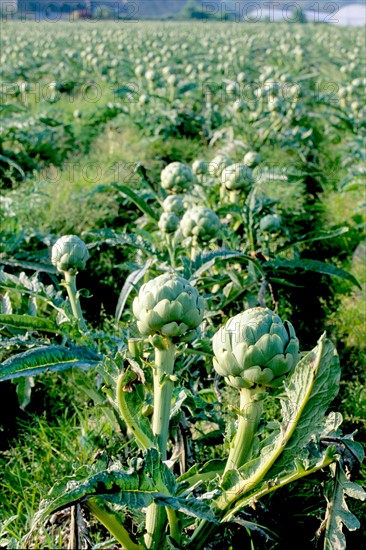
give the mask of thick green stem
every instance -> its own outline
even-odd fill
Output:
[[[85,322],[81,308],[79,299],[77,294],[76,279],[76,275],[72,274],[66,270],[64,273],[65,280],[64,285],[66,288],[68,295],[73,315],[77,320],[80,328],[84,333],[87,329],[87,326]]]
[[[129,534],[125,528],[120,523],[114,514],[99,506],[94,498],[90,498],[85,504],[85,505],[89,510],[108,530],[116,539],[122,546],[123,549],[128,550],[142,550],[142,547],[138,544],[132,541]]]
[[[174,369],[175,349],[175,345],[166,338],[167,349],[159,349],[155,348],[155,365],[153,377],[154,387],[154,402],[153,425],[153,432],[157,439],[159,448],[163,462],[167,457],[167,444],[169,432],[169,425],[172,395],[174,384],[171,378]]]
[[[169,425],[172,395],[174,384],[171,378],[174,369],[175,351],[175,346],[169,339],[165,339],[163,343],[167,346],[163,349],[159,348],[155,348],[155,366],[153,375],[154,393],[153,432],[157,439],[158,445],[161,455],[163,461],[167,459],[167,444],[169,432]],[[165,508],[153,503],[147,508],[145,544],[150,549],[156,549],[160,547],[165,532],[166,518],[167,518]],[[173,530],[175,524],[173,521]]]
[[[258,425],[263,409],[263,397],[264,392],[263,388],[254,390],[241,388],[240,393],[240,408],[237,431],[232,442],[224,473],[232,469],[239,469],[249,459],[255,435],[257,431]]]
[[[259,422],[263,408],[263,399],[265,392],[264,388],[248,389],[241,388],[240,393],[240,407],[237,431],[232,441],[228,458],[224,472],[224,474],[228,471],[234,469],[238,469],[247,462],[250,457],[255,435],[257,431]],[[202,519],[191,540],[194,548],[200,548],[211,536],[217,528],[215,524]]]

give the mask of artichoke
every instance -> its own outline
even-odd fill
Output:
[[[193,173],[190,167],[180,162],[173,162],[166,166],[161,173],[161,186],[166,190],[174,194],[178,194],[184,192],[191,187],[194,178]]]
[[[233,164],[233,162],[228,155],[224,154],[218,154],[209,164],[209,171],[211,175],[218,177],[220,177],[224,169],[229,166]]]
[[[51,257],[51,262],[59,272],[68,272],[71,274],[75,274],[80,269],[84,268],[89,256],[89,252],[84,242],[78,237],[74,235],[65,235],[56,241],[52,248]]]
[[[254,181],[253,174],[250,168],[244,164],[237,163],[227,167],[222,171],[221,178],[222,183],[225,188],[229,190],[235,190],[243,188],[248,191]]]
[[[184,213],[185,209],[184,204],[181,198],[175,195],[169,195],[164,201],[162,206],[165,213],[173,213],[177,216],[179,217]]]
[[[216,236],[221,225],[220,220],[214,211],[206,207],[200,206],[196,206],[188,210],[187,210],[182,219],[180,224],[184,237],[192,237],[202,242],[207,242]]]
[[[225,377],[225,381],[230,385],[237,388],[278,387],[282,382],[287,374],[292,371],[299,359],[299,342],[295,334],[294,328],[290,322],[283,323],[278,315],[266,308],[259,307],[250,309],[228,320],[225,326],[220,328],[213,337],[214,367],[217,373]]]
[[[195,160],[192,165],[192,169],[193,173],[197,176],[205,175],[207,173],[208,169],[208,163],[204,161],[199,159],[200,160]]]
[[[259,164],[261,160],[260,154],[254,151],[250,151],[245,154],[245,155],[243,160],[244,164],[251,168],[253,168]]]
[[[260,220],[260,228],[262,232],[269,233],[276,233],[280,230],[281,226],[281,218],[282,217],[277,214],[269,214],[265,216]]]
[[[204,310],[204,301],[195,288],[184,278],[176,274],[168,273],[156,278],[143,285],[133,303],[133,312],[137,320],[137,325],[141,335],[146,336],[160,335],[164,337],[184,339],[188,340],[196,335],[198,327],[202,321]]]
[[[174,233],[177,229],[179,225],[179,221],[180,221],[177,215],[171,212],[164,212],[161,216],[158,224],[159,228],[163,233],[167,234]]]

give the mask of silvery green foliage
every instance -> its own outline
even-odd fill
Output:
[[[184,237],[192,237],[202,242],[207,242],[216,236],[220,228],[220,220],[214,211],[206,207],[200,206],[196,206],[188,210],[187,210],[182,219],[180,224]]]
[[[58,271],[63,272],[68,272],[74,275],[79,269],[83,269],[89,257],[89,252],[84,242],[78,237],[74,235],[65,235],[56,241],[52,248],[51,257],[51,261]]]
[[[254,151],[250,151],[245,154],[245,155],[243,160],[244,164],[251,168],[252,168],[256,166],[260,163],[261,159],[260,154]]]
[[[162,188],[172,193],[177,194],[182,193],[189,189],[192,185],[194,177],[193,173],[190,167],[180,162],[173,162],[166,166],[161,173],[161,184]]]
[[[213,159],[212,159],[209,165],[209,171],[211,175],[218,177],[220,177],[222,173],[225,168],[231,165],[233,165],[233,162],[228,155],[224,154],[219,154]]]
[[[229,166],[225,168],[222,172],[221,176],[221,180],[223,185],[226,189],[231,190],[243,189],[248,191],[253,183],[254,183],[254,179],[252,171],[249,167],[244,164],[240,163],[236,163]]]
[[[158,223],[159,228],[163,233],[167,234],[174,233],[177,229],[179,225],[179,221],[180,221],[177,215],[171,212],[163,212]]]
[[[282,217],[277,214],[269,214],[265,216],[260,220],[260,227],[261,231],[271,233],[275,233],[279,231],[281,227],[281,218]]]
[[[165,213],[173,213],[177,216],[179,217],[184,213],[185,209],[184,204],[182,200],[179,196],[175,195],[169,195],[164,201],[162,206]]]
[[[181,337],[189,335],[194,335],[203,318],[204,308],[204,301],[197,291],[187,280],[180,276],[172,273],[167,273],[153,279],[142,286],[133,303],[133,312],[137,320],[138,329],[143,336],[149,336],[157,334],[167,337]]]
[[[214,367],[218,374],[224,376],[227,383],[232,386],[239,388],[249,388],[259,385],[276,387],[280,385],[287,374],[292,371],[299,360],[299,343],[292,324],[288,322],[283,323],[278,315],[266,308],[252,308],[229,319],[225,326],[220,328],[213,337]]]

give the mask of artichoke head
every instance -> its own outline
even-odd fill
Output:
[[[280,216],[277,214],[269,214],[265,216],[260,220],[260,228],[262,232],[267,233],[276,233],[280,230],[282,221]]]
[[[243,189],[249,191],[254,181],[252,170],[244,164],[236,163],[225,168],[221,174],[221,178],[222,184],[226,189],[231,190]]]
[[[78,237],[74,235],[65,235],[57,240],[55,244],[53,245],[51,255],[51,262],[59,272],[68,272],[74,275],[80,269],[84,268],[89,256],[89,252],[84,242]]]
[[[176,195],[170,195],[165,198],[165,199],[162,204],[164,212],[169,213],[173,213],[177,216],[179,217],[184,213],[185,209],[184,203],[180,197]]]
[[[146,336],[158,335],[170,338],[175,338],[186,341],[195,337],[197,333],[197,329],[202,322],[204,310],[204,301],[195,288],[184,278],[176,274],[168,273],[157,277],[142,286],[133,303],[133,312],[137,320],[137,325],[141,335]]]
[[[206,207],[200,206],[196,206],[188,210],[187,210],[182,219],[180,224],[184,237],[192,237],[201,242],[207,242],[216,236],[221,225],[220,220],[215,212]]]
[[[286,321],[282,322],[279,316],[269,309],[259,307],[250,309],[233,317],[222,327],[216,332],[213,338],[214,368],[218,374],[225,377],[225,381],[230,385],[237,388],[278,387],[287,375],[292,371],[299,360],[299,343],[292,324]]]
[[[179,225],[179,221],[180,221],[178,217],[175,213],[169,212],[163,212],[158,223],[159,229],[165,234],[167,234],[174,233],[177,229]]]
[[[194,178],[193,172],[189,166],[184,164],[180,162],[174,162],[169,164],[165,167],[161,173],[161,184],[162,188],[171,193],[175,194],[179,194],[184,192],[188,190],[192,185]]]

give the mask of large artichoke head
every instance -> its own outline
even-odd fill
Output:
[[[217,373],[225,377],[225,381],[230,385],[237,388],[279,387],[287,374],[291,372],[299,360],[299,342],[295,334],[294,328],[290,322],[282,322],[279,316],[269,309],[259,307],[250,309],[230,319],[213,337],[214,367]]]
[[[74,235],[65,235],[57,240],[55,244],[53,245],[51,255],[51,262],[59,272],[68,272],[71,274],[75,274],[80,269],[84,268],[89,256],[89,252],[84,242],[78,237]]]
[[[141,335],[146,336],[160,335],[164,337],[181,339],[186,341],[194,337],[203,318],[204,308],[204,301],[195,288],[184,278],[175,274],[167,273],[156,278],[143,285],[133,303],[133,312],[137,320],[137,325]]]
[[[201,242],[207,242],[216,236],[221,225],[220,220],[215,212],[206,207],[200,206],[196,206],[188,210],[187,210],[182,219],[180,224],[184,237],[192,237]]]
[[[178,194],[183,193],[189,189],[192,185],[194,178],[193,172],[189,166],[184,164],[180,162],[174,162],[169,164],[165,167],[161,173],[161,186],[167,191],[174,194]]]

